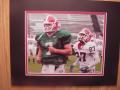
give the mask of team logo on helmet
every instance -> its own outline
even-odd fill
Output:
[[[57,19],[53,16],[49,15],[49,17],[48,15],[44,22],[44,26],[45,32],[53,32],[58,30],[58,23]]]

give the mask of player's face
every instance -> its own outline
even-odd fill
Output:
[[[84,38],[87,36],[85,34],[81,33],[79,35],[79,41],[84,41]]]
[[[44,25],[45,32],[49,32],[53,30],[51,30],[52,28],[52,24],[44,24]]]
[[[52,36],[56,31],[57,30],[53,30],[53,25],[48,23],[49,24],[44,24],[44,28],[46,33],[48,36]]]
[[[84,39],[85,39],[85,42],[89,42],[91,40],[91,36],[87,35]]]

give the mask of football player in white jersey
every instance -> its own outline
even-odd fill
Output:
[[[96,63],[97,65],[100,61],[99,53],[98,52],[96,48],[96,44],[93,39],[93,35],[90,30],[91,29],[85,28],[81,30],[78,35],[77,42],[74,44],[73,49],[74,49],[76,54],[78,58],[77,59],[70,67],[70,72],[73,72],[73,67],[77,64],[78,64],[80,69],[80,73],[95,73],[96,71]]]

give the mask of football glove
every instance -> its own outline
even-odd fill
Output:
[[[80,67],[80,72],[84,73],[88,73],[90,70],[88,66],[86,66],[81,68]]]

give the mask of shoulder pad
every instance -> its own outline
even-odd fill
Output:
[[[59,30],[58,33],[57,33],[59,37],[62,37],[71,36],[71,33],[67,31]]]
[[[43,35],[45,33],[41,32],[37,34],[36,35],[35,39],[36,41],[40,40],[40,39]]]

